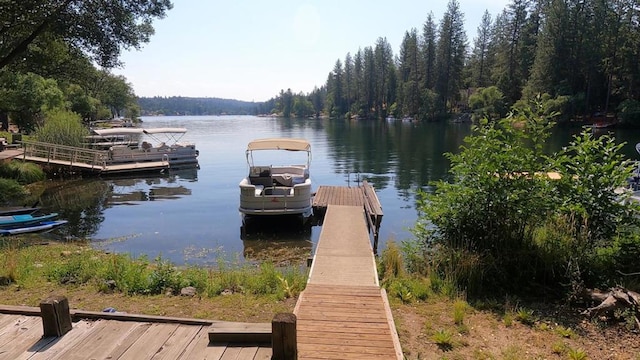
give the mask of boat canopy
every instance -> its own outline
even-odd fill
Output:
[[[253,141],[248,144],[247,148],[247,152],[258,150],[277,150],[300,151],[310,151],[310,143],[303,139],[283,138],[267,138],[265,139],[258,139]]]
[[[147,129],[139,128],[110,128],[106,129],[97,129],[93,130],[94,133],[101,136],[133,135],[138,134],[159,134],[163,133],[170,134],[183,134],[187,132],[187,128],[151,128]]]
[[[129,135],[141,134],[143,133],[143,129],[139,128],[107,128],[105,129],[94,129],[93,132],[98,135],[101,136],[108,136]]]

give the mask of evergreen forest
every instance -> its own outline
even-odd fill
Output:
[[[389,117],[408,117],[423,121],[435,121],[445,119],[469,119],[459,114],[471,114],[473,118],[499,119],[520,102],[525,102],[542,94],[561,115],[558,121],[588,120],[593,117],[616,116],[620,124],[640,125],[639,91],[640,87],[640,8],[637,1],[586,0],[512,0],[502,12],[494,16],[485,12],[473,38],[469,39],[464,29],[465,19],[457,0],[449,0],[445,14],[438,20],[432,13],[426,14],[426,21],[418,28],[407,29],[396,55],[385,37],[380,37],[373,45],[348,52],[343,59],[337,59],[324,84],[307,94],[283,91],[267,102],[276,112],[286,117],[328,116],[375,119]]]

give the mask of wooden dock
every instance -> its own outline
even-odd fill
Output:
[[[32,141],[24,141],[22,144],[21,154],[14,158],[49,166],[54,166],[71,169],[80,172],[100,174],[111,174],[150,171],[159,171],[170,167],[169,160],[157,161],[135,162],[119,164],[112,164],[108,162],[109,152],[105,150],[98,150],[74,147],[55,144]]]
[[[337,205],[328,205],[322,229],[310,273],[307,286],[298,299],[294,312],[297,317],[297,351],[299,359],[403,359],[402,352],[385,291],[379,287],[375,258],[367,229],[366,213],[363,206]]]
[[[144,359],[165,360],[192,359],[210,359],[264,360],[271,359],[272,351],[269,343],[246,343],[210,342],[211,329],[217,325],[228,327],[230,323],[191,319],[182,319],[140,316],[125,314],[114,314],[76,311],[71,313],[75,321],[69,331],[63,336],[46,336],[46,322],[41,317],[40,308],[2,306],[0,310],[0,360],[41,360],[128,359],[135,360]],[[43,321],[45,330],[43,335]]]
[[[320,186],[315,194],[312,205],[314,216],[319,218],[321,223],[324,218],[326,212],[329,205],[341,205],[361,207],[364,208],[368,227],[373,234],[373,251],[377,254],[379,231],[383,215],[383,210],[374,188],[365,180],[362,185],[354,187],[334,186]]]

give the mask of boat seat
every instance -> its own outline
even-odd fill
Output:
[[[273,180],[271,170],[271,166],[267,167],[252,167],[250,173],[249,180],[252,185],[273,186]]]
[[[270,176],[250,176],[250,181],[252,185],[269,186],[273,186],[273,178]]]

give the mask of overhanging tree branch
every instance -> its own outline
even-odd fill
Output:
[[[45,30],[58,15],[75,0],[66,0],[52,12],[41,22],[39,26],[34,29],[27,37],[16,46],[6,55],[0,58],[0,69],[2,69],[13,61],[17,56],[26,51],[29,45],[41,34],[45,31]]]

